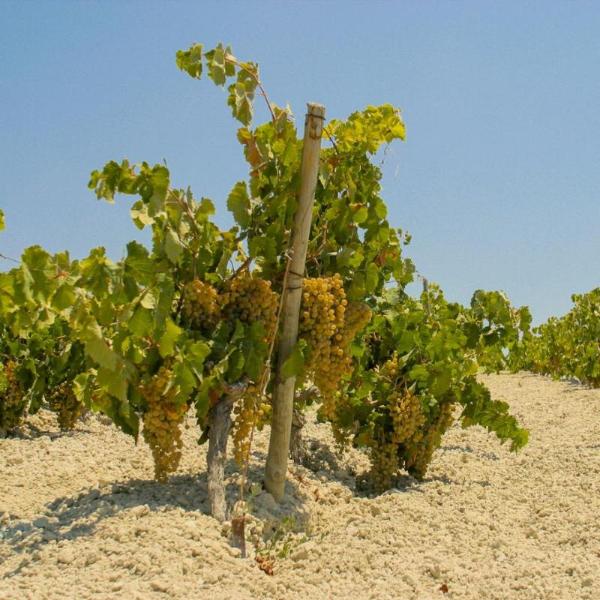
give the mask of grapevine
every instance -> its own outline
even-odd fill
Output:
[[[153,454],[156,478],[163,482],[177,468],[182,454],[181,427],[189,406],[194,405],[202,441],[210,437],[211,410],[229,394],[234,416],[231,432],[236,460],[247,469],[254,429],[268,423],[278,357],[272,355],[289,261],[290,238],[297,208],[303,146],[291,111],[268,100],[255,63],[238,59],[223,43],[208,51],[198,43],[177,53],[176,66],[196,80],[205,75],[227,91],[227,105],[241,126],[236,135],[249,166],[248,180],[235,182],[226,201],[235,223],[227,230],[214,223],[215,205],[207,198],[197,199],[190,189],[174,187],[167,166],[113,160],[91,173],[89,184],[97,198],[112,202],[120,195],[133,197],[130,214],[136,227],[151,230],[152,246],[130,241],[121,260],[111,262],[103,248],[95,248],[82,260],[72,261],[66,252],[52,256],[36,245],[24,251],[19,267],[0,275],[0,353],[4,366],[0,379],[0,428],[14,415],[34,412],[45,403],[58,414],[61,427],[72,427],[83,407],[105,414],[127,434],[145,439]],[[501,292],[475,292],[470,308],[446,301],[440,289],[433,285],[421,298],[410,298],[404,289],[413,279],[415,267],[402,253],[411,236],[390,224],[381,190],[382,171],[372,158],[382,147],[406,136],[401,111],[385,103],[324,124],[328,145],[322,148],[308,246],[304,283],[299,325],[299,341],[285,369],[319,389],[320,418],[330,423],[338,442],[350,442],[370,455],[374,483],[380,490],[390,486],[401,468],[423,478],[443,435],[455,417],[464,425],[481,424],[516,450],[527,442],[527,433],[474,377],[481,366],[491,371],[515,365],[526,353],[532,365],[537,365],[536,351],[526,352],[530,339],[528,310],[513,308]],[[584,351],[586,358],[569,367],[595,381],[593,342]],[[255,94],[265,97],[271,118],[265,124],[252,125]]]
[[[526,336],[517,353],[513,352],[511,357],[515,369],[522,368],[556,377],[576,377],[582,382],[593,387],[600,387],[600,288],[596,288],[585,294],[572,295],[573,307],[563,318],[552,317],[545,323],[536,328]]]

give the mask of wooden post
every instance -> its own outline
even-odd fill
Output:
[[[273,408],[270,441],[265,471],[265,487],[278,503],[283,499],[286,478],[292,422],[295,385],[296,380],[295,376],[285,378],[282,373],[282,366],[290,355],[297,341],[299,316],[306,259],[319,166],[321,139],[325,114],[325,106],[309,102],[305,123],[304,140],[298,205],[293,228],[286,288],[284,292],[282,312],[282,329],[278,344],[277,369],[273,394]]]

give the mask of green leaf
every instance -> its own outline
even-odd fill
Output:
[[[227,377],[228,381],[232,382],[239,380],[244,372],[244,368],[246,360],[246,355],[242,350],[238,348],[233,351],[229,358],[228,364]]]
[[[227,199],[227,207],[232,213],[236,222],[244,229],[250,225],[250,220],[251,206],[245,182],[241,181],[235,184]]]
[[[139,337],[146,337],[153,331],[153,316],[151,311],[138,304],[131,318],[128,322],[128,326],[130,331]]]
[[[203,44],[197,43],[192,45],[187,51],[180,50],[176,52],[176,64],[179,69],[188,73],[192,78],[200,79],[202,72],[202,56]]]
[[[208,75],[216,85],[223,86],[226,81],[226,73],[225,50],[221,43],[213,50],[205,54],[208,68]]]
[[[129,194],[133,194],[137,193],[137,177],[133,168],[127,160],[123,160],[120,164],[115,161],[111,161],[105,165],[102,171],[95,170],[91,174],[88,186],[90,189],[94,189],[98,199],[104,199],[110,203],[114,203],[114,197],[117,192]]]
[[[77,399],[88,408],[91,406],[93,391],[93,383],[94,379],[92,371],[90,370],[79,374],[73,379],[72,386],[73,391]]]
[[[171,319],[167,319],[165,326],[165,331],[160,340],[159,345],[159,350],[162,357],[170,356],[174,353],[176,344],[183,331],[180,327],[175,324]]]
[[[117,368],[118,356],[108,345],[104,339],[100,337],[91,337],[85,340],[85,344],[86,350],[93,360],[99,364],[100,366],[110,370],[114,370]]]
[[[179,264],[183,251],[183,246],[176,232],[169,228],[165,237],[164,248],[166,254],[169,260],[174,264]]]
[[[59,311],[65,310],[74,304],[76,300],[77,296],[74,290],[71,286],[67,285],[63,285],[58,288],[52,299],[52,304],[55,309]]]
[[[298,340],[289,356],[284,363],[282,367],[282,376],[285,378],[297,377],[303,373],[305,361],[305,355],[307,348],[307,342],[303,339]]]
[[[152,309],[156,308],[157,304],[156,298],[152,291],[148,290],[143,295],[140,301],[140,305],[147,309]]]
[[[352,217],[354,222],[358,224],[360,224],[364,222],[368,217],[368,208],[365,206],[361,206],[354,212]]]
[[[201,423],[206,417],[210,408],[210,391],[216,387],[218,383],[217,378],[212,376],[204,379],[198,390],[194,402],[198,421]]]
[[[374,293],[379,283],[380,271],[378,267],[375,263],[369,263],[366,270],[365,285],[366,290],[368,294]]]
[[[107,369],[101,367],[98,371],[96,380],[98,385],[104,389],[108,393],[115,398],[123,402],[127,402],[127,391],[128,383],[123,371],[122,369],[114,370]]]
[[[151,226],[155,222],[153,218],[148,215],[148,207],[143,201],[139,201],[134,203],[130,211],[131,218],[138,229],[143,229],[147,226]]]
[[[173,368],[174,382],[178,389],[178,392],[176,396],[176,402],[179,403],[186,402],[192,392],[196,386],[197,380],[195,375],[188,365],[180,361],[175,363]]]
[[[5,228],[5,220],[3,211],[0,208],[0,231],[4,230]]]
[[[434,376],[430,386],[432,392],[435,396],[440,397],[449,390],[452,384],[452,375],[450,371],[446,369],[442,371]]]
[[[188,362],[198,378],[201,378],[205,359],[207,358],[211,351],[211,347],[206,342],[200,341],[195,342],[188,342],[185,347],[184,353],[186,362]]]

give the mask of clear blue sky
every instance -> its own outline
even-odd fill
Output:
[[[207,82],[196,82],[176,70],[174,52],[196,41],[230,43],[237,57],[259,61],[265,86],[276,103],[289,103],[300,117],[308,100],[325,103],[329,116],[342,118],[367,104],[390,102],[402,108],[408,131],[407,142],[394,146],[384,165],[384,195],[390,207],[390,222],[409,230],[414,238],[408,251],[422,273],[441,284],[450,299],[467,302],[475,288],[504,289],[515,303],[531,305],[536,322],[569,309],[570,295],[600,285],[600,2],[429,2],[159,2],[4,2],[0,6],[0,205],[7,215],[7,230],[0,237],[0,252],[17,257],[27,245],[40,244],[52,251],[68,249],[78,258],[94,246],[105,245],[112,257],[120,258],[124,244],[138,233],[128,219],[128,201],[112,206],[96,201],[87,187],[89,172],[112,158],[154,162],[167,159],[175,186],[191,185],[196,195],[213,197],[221,214],[220,224],[230,223],[223,204],[231,185],[247,173],[223,92]]]

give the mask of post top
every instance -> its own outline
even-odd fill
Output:
[[[312,102],[307,102],[307,115],[308,115],[320,118],[325,118],[325,106],[321,104]]]

